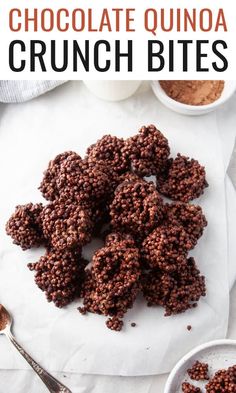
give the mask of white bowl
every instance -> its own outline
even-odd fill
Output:
[[[182,383],[186,381],[192,383],[194,386],[199,387],[205,391],[204,387],[207,382],[205,381],[201,381],[197,382],[190,379],[187,373],[187,371],[197,360],[201,362],[207,363],[209,366],[209,374],[211,378],[215,373],[217,371],[221,369],[225,369],[236,364],[236,341],[224,339],[225,340],[218,340],[209,342],[205,344],[199,346],[187,354],[179,361],[170,374],[165,386],[164,393],[182,393],[181,387]]]
[[[214,102],[210,104],[197,106],[193,105],[189,105],[181,103],[169,97],[162,88],[159,81],[152,81],[151,86],[156,97],[167,107],[171,109],[176,112],[186,115],[194,116],[198,115],[202,115],[210,112],[216,109],[223,104],[232,96],[236,89],[236,81],[230,80],[232,81],[225,81],[225,85],[220,98]]]

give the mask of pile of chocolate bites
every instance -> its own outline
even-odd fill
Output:
[[[176,158],[170,158],[170,150],[168,141],[154,125],[142,127],[138,134],[126,140],[109,135],[105,135],[93,145],[88,148],[86,156],[82,159],[77,153],[71,151],[60,154],[50,162],[39,188],[42,194],[48,202],[44,207],[42,203],[18,206],[6,225],[6,232],[23,250],[42,245],[46,247],[46,252],[37,262],[28,264],[29,269],[35,272],[35,281],[39,288],[45,292],[48,301],[53,301],[57,307],[65,306],[76,298],[83,298],[83,307],[79,307],[79,311],[83,314],[90,312],[108,316],[107,325],[110,329],[119,330],[123,327],[123,316],[133,305],[139,293],[143,293],[148,306],[162,306],[165,310],[165,315],[180,313],[196,306],[200,297],[205,295],[205,279],[200,273],[193,258],[188,256],[189,251],[195,247],[207,223],[201,207],[188,202],[202,195],[207,184],[205,177],[205,169],[194,159],[178,154]],[[82,249],[94,237],[101,237],[104,241],[104,246],[95,252],[91,261],[86,261],[82,256]],[[169,198],[175,202],[165,203],[162,196]]]
[[[191,368],[187,370],[188,375],[192,381],[204,382],[205,387],[204,388],[204,392],[209,393],[231,393],[236,392],[236,365],[231,366],[227,369],[223,369],[219,370],[212,375],[214,376],[209,376],[209,366],[207,363],[203,363],[196,361]],[[182,393],[203,393],[202,389],[186,381],[182,383]]]

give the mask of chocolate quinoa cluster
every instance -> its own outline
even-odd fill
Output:
[[[197,361],[196,361],[191,368],[187,370],[187,372],[189,376],[192,380],[198,381],[203,380],[207,380],[209,379],[208,372],[208,364]]]
[[[86,271],[86,277],[82,292],[84,299],[84,307],[78,309],[82,314],[88,311],[94,313],[102,314],[106,316],[110,316],[106,323],[109,328],[113,330],[120,330],[124,323],[119,319],[123,318],[128,309],[132,307],[140,288],[139,282],[141,271],[139,260],[139,250],[128,240],[120,240],[118,234],[115,243],[106,245],[95,253],[92,260],[92,268]],[[112,236],[116,237],[116,233]]]
[[[202,236],[204,229],[208,225],[205,217],[200,206],[179,202],[175,202],[173,203],[165,205],[167,217],[169,222],[173,224],[176,223],[180,224],[184,228],[188,235],[192,244],[192,249],[196,246],[198,239]]]
[[[6,225],[6,233],[11,236],[15,244],[20,246],[24,250],[29,249],[32,247],[38,247],[44,243],[44,239],[43,234],[41,229],[40,214],[44,206],[41,203],[35,204],[30,203],[25,205],[20,206],[20,205],[16,207],[15,211],[11,217],[8,221]]]
[[[76,153],[71,151],[68,151],[63,153],[56,156],[55,159],[50,161],[47,169],[44,173],[43,179],[41,183],[39,188],[42,193],[42,194],[46,200],[52,201],[59,197],[59,192],[57,184],[57,180],[60,174],[61,164],[69,157],[73,158],[73,157],[81,161],[81,157]]]
[[[123,152],[124,144],[124,140],[115,136],[108,135],[104,135],[101,139],[87,149],[87,154],[86,158],[91,165],[100,165],[109,178],[110,203],[113,197],[113,194],[116,188],[121,182],[120,177],[127,172],[130,168],[130,162]]]
[[[129,159],[125,155],[123,151],[125,142],[124,140],[115,136],[105,135],[93,145],[87,149],[87,155],[88,161],[94,165],[100,164],[101,165],[108,169],[111,169],[118,174],[121,174],[128,171],[130,166]]]
[[[84,269],[88,262],[84,260],[79,252],[71,251],[66,250],[66,251],[52,249],[47,251],[45,255],[40,258],[38,262],[28,264],[29,269],[36,272],[35,277],[35,281],[39,288],[44,291],[49,302],[53,301],[57,307],[63,307],[68,304],[80,295],[81,287],[84,279],[85,271]]]
[[[142,239],[146,236],[156,227],[162,222],[164,211],[163,201],[152,182],[146,182],[145,180],[131,181],[126,180],[118,186],[115,192],[114,198],[110,206],[111,225],[116,230],[120,230],[126,233],[130,233],[136,237]]]
[[[65,160],[64,160],[61,166],[59,175],[57,179],[57,188],[61,199],[68,200],[74,200],[81,205],[85,205],[91,207],[100,202],[106,195],[109,189],[109,181],[108,177],[101,166],[89,164],[88,160],[81,160],[80,157],[69,157]]]
[[[93,224],[91,220],[92,212],[83,208],[75,202],[67,201],[63,202],[59,199],[47,205],[43,208],[40,216],[42,225],[42,229],[44,236],[53,248],[59,250],[67,250],[79,248],[91,241],[91,233],[93,226]]]
[[[130,138],[125,141],[124,154],[131,160],[132,169],[137,175],[142,176],[148,176],[155,175],[162,171],[163,165],[165,165],[170,153],[170,149],[168,143],[168,141],[160,131],[153,125],[149,125],[148,127],[144,126],[140,129],[139,134],[136,135]]]
[[[141,250],[143,259],[149,267],[154,268],[158,267],[163,271],[168,272],[172,272],[178,270],[186,265],[186,258],[188,251],[192,248],[192,244],[188,235],[184,228],[180,225],[162,225],[153,230],[143,241]]]
[[[154,125],[142,127],[138,134],[126,140],[109,135],[105,135],[88,149],[85,158],[70,150],[57,156],[49,164],[39,188],[43,196],[49,202],[45,206],[41,204],[17,206],[16,210],[6,225],[6,230],[16,244],[25,249],[41,245],[46,246],[46,252],[38,262],[29,264],[29,269],[35,271],[35,281],[39,288],[46,293],[47,301],[53,301],[57,307],[62,307],[79,297],[83,299],[83,306],[78,308],[82,314],[89,312],[101,314],[107,317],[106,326],[113,330],[122,330],[124,314],[132,307],[139,293],[143,294],[149,306],[162,306],[165,310],[165,315],[176,314],[197,306],[200,297],[205,295],[206,290],[204,277],[200,273],[193,258],[189,257],[188,252],[195,247],[207,224],[201,207],[187,203],[202,194],[206,185],[205,170],[196,160],[188,158],[179,154],[176,159],[171,159],[168,141]],[[82,248],[91,241],[94,236],[104,239],[104,246],[94,253],[90,266],[82,257]],[[157,176],[157,186],[151,181],[143,176]],[[161,194],[168,196],[176,202],[165,203]]]
[[[187,371],[189,375],[192,380],[200,381],[209,380],[209,382],[205,385],[204,392],[209,393],[236,393],[236,365],[232,366],[227,369],[223,369],[216,372],[213,377],[209,378],[208,371],[209,367],[208,364],[197,361],[196,362],[191,369]],[[201,393],[203,390],[187,382],[182,382],[182,389],[183,393],[192,393],[197,392]]]
[[[169,273],[164,272],[160,269],[154,269],[144,272],[142,278],[142,290],[148,306],[161,306],[165,308],[165,316],[168,316],[184,312],[189,309],[196,307],[201,296],[205,296],[206,292],[205,279],[200,273],[193,258],[187,258],[182,268],[177,271]]]
[[[129,171],[119,176],[119,180],[118,185],[123,183],[126,182],[130,183],[138,181],[143,180],[143,178],[130,171]]]
[[[80,156],[73,152],[65,152],[65,153],[58,155],[54,160],[49,163],[49,167],[44,174],[44,178],[39,188],[46,199],[53,201],[59,198],[61,199],[79,202],[80,205],[84,205],[92,207],[104,197],[108,191],[109,183],[108,177],[101,167],[102,166],[89,164],[88,160],[82,160]]]
[[[182,392],[185,393],[201,393],[201,389],[189,383],[185,382],[182,385]]]
[[[175,159],[170,159],[166,165],[161,174],[157,175],[157,188],[161,194],[166,196],[175,201],[188,202],[199,197],[203,194],[204,190],[208,185],[206,181],[206,175],[204,167],[200,165],[198,161],[194,159],[189,159],[188,157],[178,154]]]
[[[105,245],[107,246],[111,246],[118,243],[123,242],[123,243],[125,242],[126,244],[134,247],[135,246],[135,242],[133,237],[129,234],[120,232],[110,232],[105,238]]]
[[[235,365],[225,370],[221,370],[217,371],[213,377],[210,380],[206,386],[206,393],[235,393],[236,391],[236,365]]]

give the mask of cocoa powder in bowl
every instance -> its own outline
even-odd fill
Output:
[[[224,80],[164,80],[159,82],[162,88],[169,97],[183,104],[199,106],[203,105],[207,105],[212,103],[219,99],[221,95],[224,88]]]

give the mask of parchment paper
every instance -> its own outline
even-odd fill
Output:
[[[220,140],[217,130],[215,113],[199,118],[189,118],[175,114],[163,107],[149,91],[139,91],[133,99],[119,103],[107,103],[94,98],[78,81],[66,85],[50,93],[46,96],[22,105],[7,107],[1,118],[0,129],[0,168],[1,200],[0,213],[1,227],[0,231],[1,241],[0,300],[14,314],[15,326],[14,331],[21,342],[49,370],[112,375],[147,375],[168,372],[179,358],[191,348],[210,339],[223,338],[226,334],[228,318],[228,299],[229,295],[225,192],[224,181],[225,175]],[[105,318],[95,315],[81,316],[76,309],[78,302],[74,303],[65,309],[59,310],[45,301],[44,294],[35,286],[32,273],[26,269],[27,262],[37,260],[41,250],[24,252],[11,244],[11,240],[5,235],[4,225],[16,204],[42,200],[37,187],[49,160],[58,153],[69,149],[79,151],[82,155],[87,146],[106,133],[126,137],[136,132],[142,124],[154,123],[166,134],[169,139],[173,154],[180,152],[195,157],[206,166],[208,181],[210,185],[203,197],[196,201],[204,208],[209,224],[207,230],[193,253],[202,272],[206,276],[208,292],[207,297],[200,301],[198,308],[181,315],[164,319],[162,308],[146,308],[141,298],[126,316],[124,330],[120,332],[112,332],[105,327]],[[28,368],[5,340],[1,340],[0,368]],[[132,321],[137,323],[136,329],[129,326]],[[189,333],[186,328],[190,324],[194,328]]]

